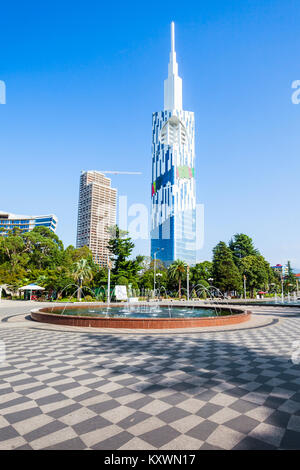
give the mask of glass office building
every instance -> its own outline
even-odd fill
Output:
[[[182,110],[182,81],[178,74],[178,65],[176,59],[175,44],[174,23],[171,23],[171,50],[168,71],[168,77],[164,83],[164,110],[153,113],[152,124],[152,182],[151,195],[152,199],[151,232],[151,257],[157,253],[157,257],[168,265],[178,258],[191,265],[196,264],[196,199],[195,174],[194,113]]]
[[[18,228],[25,232],[28,232],[39,226],[43,226],[47,227],[54,232],[56,231],[58,218],[53,214],[49,215],[34,216],[18,215],[1,211],[0,212],[0,235],[4,235],[10,230],[14,228]]]

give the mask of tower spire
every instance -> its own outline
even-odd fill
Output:
[[[174,22],[171,22],[171,47],[170,58],[168,68],[168,78],[164,82],[164,110],[182,110],[182,81],[178,74],[178,65],[176,60],[175,43],[175,27]]]
[[[175,52],[175,31],[174,22],[171,22],[171,52]]]

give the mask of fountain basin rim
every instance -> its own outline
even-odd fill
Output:
[[[231,307],[232,315],[223,316],[203,317],[167,318],[137,318],[109,317],[81,316],[55,314],[55,311],[62,311],[65,306],[57,306],[53,307],[47,307],[31,310],[31,319],[38,322],[69,326],[104,328],[149,329],[159,329],[188,328],[214,326],[220,326],[231,325],[245,322],[251,319],[251,311],[238,308]],[[196,306],[195,304],[194,308],[202,308],[210,309],[216,306],[221,310],[227,310],[229,309],[218,305],[203,306],[203,305]],[[101,304],[102,307],[115,307],[124,306],[124,303],[118,304]],[[77,309],[82,308],[82,304],[74,306],[68,306],[68,309]],[[168,308],[168,305],[157,304],[161,307]],[[192,306],[185,305],[188,308],[192,308]]]

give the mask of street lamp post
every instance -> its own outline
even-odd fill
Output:
[[[107,304],[110,304],[110,282],[111,270],[112,264],[110,259],[108,255],[107,260],[108,272],[108,276],[107,293]]]
[[[80,303],[82,300],[82,289],[83,279],[81,275],[79,279],[80,284],[79,291]]]
[[[189,293],[189,274],[190,268],[188,264],[187,267],[187,301],[189,301],[189,296],[190,298]]]
[[[156,276],[156,277],[161,279],[162,275],[161,273],[157,273]],[[161,283],[162,282],[158,282],[159,287],[158,288],[160,291]]]
[[[154,295],[155,297],[156,283],[156,255],[159,251],[163,251],[165,249],[163,248],[158,248],[154,253]]]
[[[244,282],[244,299],[246,299],[246,278],[247,280],[246,275],[243,276]]]

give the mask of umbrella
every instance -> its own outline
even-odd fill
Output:
[[[32,291],[44,290],[46,289],[35,284],[30,284],[25,286],[24,286],[19,289],[21,291],[27,290]]]

